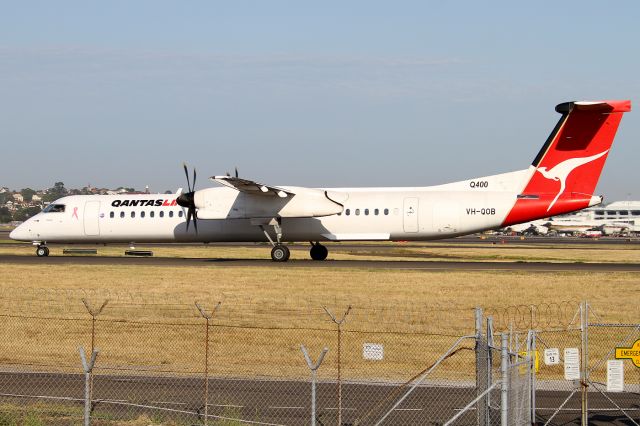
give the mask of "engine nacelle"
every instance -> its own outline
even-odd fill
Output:
[[[287,218],[321,217],[342,213],[343,205],[329,198],[326,191],[322,190],[296,187],[287,187],[286,190],[292,192],[285,197],[259,194],[249,194],[226,188],[212,188],[196,191],[194,201],[198,214],[198,219],[235,219],[268,218],[280,217]],[[332,198],[338,198],[337,196],[332,193]]]

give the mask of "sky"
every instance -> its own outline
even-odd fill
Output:
[[[640,3],[636,1],[443,2],[417,1],[384,2],[372,1],[128,1],[82,1],[0,1],[0,186],[45,188],[60,180],[68,187],[149,187],[154,193],[186,187],[182,162],[198,169],[198,188],[216,185],[205,178],[238,168],[241,176],[268,184],[322,187],[386,186],[425,186],[527,168],[559,118],[553,107],[558,103],[574,100],[627,99],[640,102],[640,58],[638,54]],[[640,199],[639,149],[640,116],[634,111],[625,115],[596,192],[609,200]]]

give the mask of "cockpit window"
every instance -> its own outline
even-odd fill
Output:
[[[59,204],[50,204],[42,211],[45,213],[63,213],[65,210],[65,205]]]

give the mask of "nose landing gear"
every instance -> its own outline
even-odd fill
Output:
[[[44,257],[49,256],[49,250],[47,246],[45,245],[38,245],[36,249],[36,255],[39,257]]]
[[[268,240],[272,244],[271,257],[274,262],[285,262],[289,260],[290,256],[290,251],[288,247],[281,243],[282,231],[279,218],[274,218],[268,221],[262,222],[255,221],[255,224],[257,224],[263,232]],[[274,242],[265,227],[268,226],[272,226],[276,236],[276,241]]]
[[[290,255],[290,251],[288,247],[285,245],[281,244],[277,244],[272,248],[271,253],[271,257],[273,261],[281,262],[285,262],[289,259]]]
[[[313,241],[311,244],[312,244],[310,251],[310,255],[312,259],[318,261],[322,261],[326,259],[328,255],[328,251],[327,247],[322,245],[318,242],[317,241],[314,245]]]

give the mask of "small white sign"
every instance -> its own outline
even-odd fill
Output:
[[[383,360],[384,354],[384,349],[382,344],[368,343],[363,343],[363,358],[369,360]]]
[[[564,374],[565,380],[580,380],[580,356],[578,348],[564,348]]]
[[[624,392],[624,371],[623,360],[607,360],[607,392]]]
[[[545,365],[555,365],[559,364],[560,358],[560,353],[558,348],[550,348],[544,350],[544,359]]]

